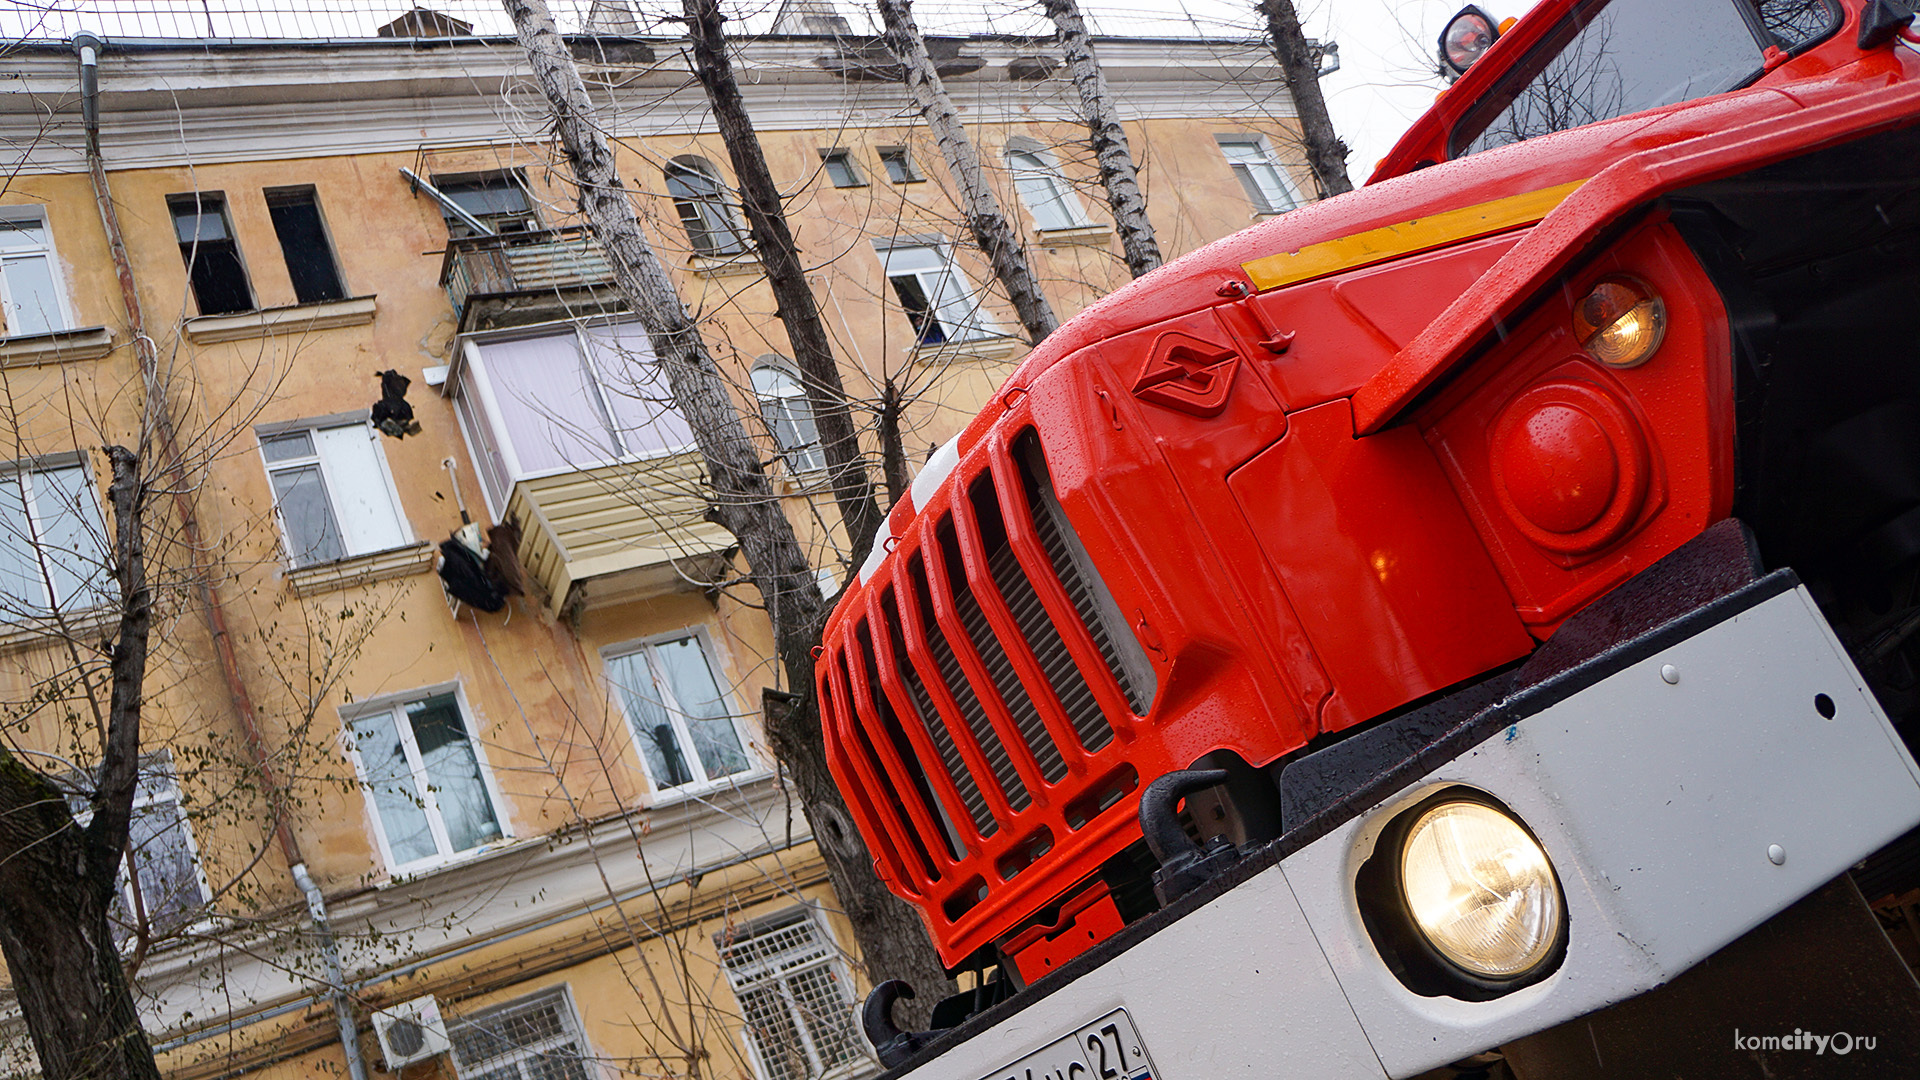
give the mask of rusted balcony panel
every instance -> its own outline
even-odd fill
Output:
[[[450,239],[444,255],[440,279],[459,320],[461,331],[516,325],[622,308],[605,251],[582,226],[499,235]]]

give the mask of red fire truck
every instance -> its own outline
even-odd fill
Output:
[[[1475,7],[1449,24],[1440,51],[1458,77],[1358,191],[1287,213],[1181,259],[1095,303],[1038,346],[981,414],[922,470],[828,625],[817,680],[833,770],[884,881],[918,910],[966,992],[938,1005],[931,1032],[897,1031],[890,983],[867,1001],[866,1028],[886,1064],[915,1080],[1265,1076],[1827,1076],[1842,1062],[1881,1075],[1920,1075],[1920,992],[1884,926],[1920,893],[1920,776],[1909,750],[1920,731],[1920,70],[1910,9],[1898,0],[1547,0],[1501,32]]]

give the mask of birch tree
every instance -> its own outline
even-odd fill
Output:
[[[904,80],[910,94],[938,144],[959,192],[962,214],[976,242],[988,258],[995,275],[1006,290],[1031,344],[1038,345],[1059,323],[1038,283],[1038,275],[985,177],[976,150],[937,71],[911,13],[910,0],[876,0],[884,25],[884,42],[904,69]]]
[[[754,250],[765,271],[803,383],[827,463],[830,482],[848,539],[851,565],[861,565],[883,518],[869,470],[861,450],[830,340],[785,215],[782,200],[734,77],[717,0],[682,0],[697,76],[705,92],[736,176]]]
[[[1162,258],[1139,183],[1127,139],[1102,71],[1093,52],[1090,38],[1076,0],[1042,0],[1043,8],[1056,27],[1069,74],[1079,94],[1093,152],[1131,275],[1137,278],[1161,265]]]
[[[1327,198],[1353,190],[1346,168],[1347,147],[1333,127],[1319,82],[1319,64],[1308,44],[1292,0],[1261,0],[1258,9],[1266,21],[1270,41],[1296,108],[1307,158],[1319,189],[1319,197]]]
[[[675,405],[689,423],[712,485],[708,517],[735,536],[772,625],[777,658],[794,694],[771,696],[766,711],[767,736],[797,791],[828,868],[829,877],[860,944],[863,961],[875,983],[900,977],[920,988],[926,1002],[950,985],[915,911],[890,893],[871,871],[872,857],[857,833],[828,768],[818,708],[812,694],[813,652],[827,610],[814,573],[709,350],[644,234],[578,70],[544,0],[502,0],[549,106],[557,138],[577,185],[580,212],[607,253],[617,287],[644,328],[668,382]]]

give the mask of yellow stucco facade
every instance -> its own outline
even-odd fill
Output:
[[[508,470],[520,511],[495,506],[459,402],[462,366],[500,343],[573,340],[565,318],[468,332],[441,281],[450,215],[405,178],[514,177],[540,230],[577,226],[569,177],[546,141],[510,42],[399,43],[112,47],[101,58],[103,156],[132,279],[175,411],[208,571],[237,662],[229,679],[192,590],[163,591],[144,746],[172,755],[152,819],[164,845],[188,834],[199,881],[171,926],[130,939],[145,1020],[167,1071],[176,1077],[343,1075],[324,950],[292,871],[300,860],[324,895],[366,1061],[388,1067],[370,1012],[431,995],[464,1051],[405,1069],[407,1078],[520,1066],[527,1053],[576,1054],[593,1076],[852,1077],[865,1066],[845,1015],[777,1018],[747,1000],[854,1003],[866,989],[817,852],[759,733],[760,689],[781,684],[767,623],[727,547],[661,491],[580,476],[590,468]],[[741,59],[765,147],[863,424],[889,382],[904,394],[903,440],[912,463],[955,434],[1025,353],[1017,321],[961,226],[947,169],[894,85],[840,82],[809,63],[820,43],[786,40],[746,46]],[[12,107],[2,117],[15,145],[41,140],[0,190],[0,219],[42,222],[59,289],[61,332],[0,338],[13,476],[82,453],[105,500],[104,443],[138,440],[140,380],[118,273],[83,158],[71,55],[53,47],[20,55],[25,86],[51,109]],[[1114,41],[1107,54],[1162,250],[1170,258],[1251,224],[1259,183],[1310,190],[1271,68],[1254,48]],[[764,357],[791,355],[753,258],[696,251],[666,186],[663,165],[697,155],[730,181],[727,155],[669,42],[653,42],[651,63],[590,65],[637,209],[771,461],[783,450],[760,420],[749,370]],[[981,72],[953,80],[980,152],[1062,318],[1127,280],[1064,78],[1026,81],[1007,74],[1026,43],[980,39]],[[66,604],[68,639],[29,618],[31,597],[10,610],[0,682],[16,746],[81,770],[99,747],[90,720],[46,709],[35,693],[100,641],[81,604]],[[477,523],[519,512],[524,556],[614,536],[594,556],[658,550],[638,561],[574,559],[583,577],[541,580],[497,614],[448,601],[432,549],[462,524],[460,503]],[[908,242],[941,252],[979,304],[967,340],[922,345],[881,251]],[[202,314],[183,254],[177,207],[218,196],[251,299],[237,312]],[[269,199],[306,189],[318,207],[342,296],[302,303]],[[853,572],[817,475],[775,464],[797,531],[834,583]],[[1075,203],[1068,226],[1044,230],[1006,167],[1008,150],[1038,147]],[[420,432],[336,448],[329,433],[360,429],[386,369],[407,375]],[[661,697],[688,697],[692,656],[704,657],[721,697],[714,716],[685,701],[643,719],[623,684],[650,676]],[[807,952],[811,984],[758,975],[724,943]],[[332,508],[340,551],[310,560],[311,522],[283,504],[309,496]],[[1222,153],[1223,138],[1266,149],[1275,172],[1252,180]],[[648,760],[639,730],[671,731],[680,763]],[[153,561],[175,583],[193,562],[176,542]],[[915,175],[895,183],[881,152],[905,147]],[[560,487],[597,502],[557,525]],[[256,714],[261,755],[250,750],[235,686]],[[823,167],[830,149],[844,150],[856,184]],[[357,551],[353,520],[388,538]],[[299,487],[311,457],[325,497]],[[601,318],[577,293],[566,316]]]

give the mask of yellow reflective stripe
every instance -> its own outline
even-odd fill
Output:
[[[1264,290],[1448,244],[1457,241],[1539,221],[1586,181],[1578,181],[1499,199],[1375,229],[1246,262],[1242,267],[1257,290]]]

